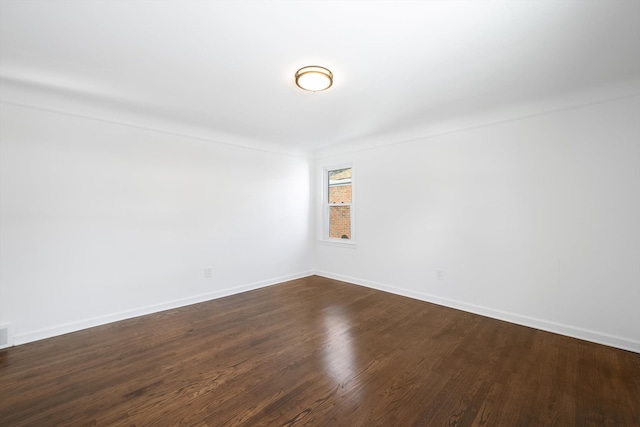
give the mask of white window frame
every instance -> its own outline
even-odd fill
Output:
[[[323,213],[322,236],[322,242],[337,245],[352,246],[356,246],[355,217],[355,184],[356,180],[355,175],[355,168],[353,162],[326,166],[323,167],[322,182],[322,209]],[[351,185],[351,193],[352,191],[351,203],[329,203],[329,172],[333,170],[351,168],[352,172]],[[350,239],[331,238],[329,234],[330,206],[350,206]]]

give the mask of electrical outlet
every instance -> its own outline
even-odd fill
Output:
[[[207,278],[211,278],[212,276],[213,268],[209,267],[204,269],[204,277]]]
[[[7,348],[13,346],[13,324],[0,324],[0,349]]]
[[[436,269],[435,271],[436,275],[436,279],[439,280],[444,280],[444,270],[442,269]]]

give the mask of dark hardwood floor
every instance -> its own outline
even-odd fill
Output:
[[[0,426],[100,425],[217,426],[243,425],[396,426],[484,425],[489,426],[640,426],[640,354],[620,350],[520,326],[324,278],[310,277],[221,299],[89,329],[0,351]]]

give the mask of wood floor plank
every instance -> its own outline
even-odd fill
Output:
[[[532,329],[338,281],[313,276],[233,296],[93,328],[0,351],[0,426],[98,425],[103,426],[181,425],[206,426],[296,426],[300,425],[365,426],[559,426],[592,425],[640,426],[640,354],[634,353]]]

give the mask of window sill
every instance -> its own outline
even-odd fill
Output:
[[[318,240],[318,243],[323,245],[340,247],[349,248],[355,249],[357,247],[357,243],[352,241],[345,241],[341,239],[320,239],[322,240]]]

